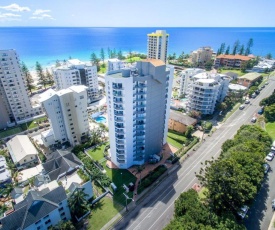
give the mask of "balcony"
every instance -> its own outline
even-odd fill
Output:
[[[116,116],[123,116],[123,113],[120,113],[115,111],[114,114]]]
[[[125,144],[125,140],[117,140],[116,143],[119,144]]]
[[[136,98],[135,101],[146,101],[146,98]]]
[[[146,86],[146,84],[143,84],[139,83],[141,84],[137,84],[136,83],[135,88],[145,88]]]
[[[124,135],[116,135],[116,138],[120,140],[124,140],[125,139]]]
[[[115,103],[119,103],[119,104],[123,103],[123,100],[118,100],[114,99],[113,102]]]

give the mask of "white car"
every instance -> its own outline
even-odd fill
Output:
[[[243,219],[244,219],[248,211],[249,207],[245,205],[244,205],[238,213],[239,216]]]
[[[249,100],[245,100],[245,104],[249,104],[251,102]]]
[[[268,161],[272,161],[274,157],[274,154],[273,153],[269,153],[266,157],[267,162]]]
[[[245,108],[245,105],[242,105],[238,108],[241,110]]]
[[[256,117],[253,117],[251,120],[252,123],[255,123],[257,119]]]

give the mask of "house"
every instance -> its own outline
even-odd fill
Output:
[[[216,57],[215,63],[215,67],[225,66],[228,67],[235,67],[240,68],[242,65],[243,64],[254,58],[254,56],[235,55],[229,55],[221,54]]]
[[[24,197],[24,195],[23,188],[17,187],[15,187],[12,191],[10,195],[11,195],[11,197],[14,201],[16,204],[22,201],[23,201]]]
[[[48,188],[41,191],[29,191],[25,199],[17,204],[14,205],[14,211],[0,219],[1,230],[9,230],[13,229],[20,230],[46,229],[56,225],[63,220],[70,220],[71,218],[70,211],[68,205],[67,196],[65,190],[61,185],[51,190]]]
[[[223,73],[228,76],[233,80],[236,80],[238,76],[238,74],[234,72],[228,71],[230,72]]]
[[[195,125],[197,122],[197,120],[187,115],[185,115],[182,113],[171,110],[170,109],[170,114],[168,126],[169,129],[180,133],[185,133],[185,130],[186,132],[188,126],[195,126]]]
[[[35,187],[39,187],[44,184],[48,184],[50,181],[50,179],[48,175],[42,175],[40,174],[36,176],[34,180],[34,185]]]
[[[11,173],[8,169],[7,167],[7,163],[5,157],[0,155],[0,187],[3,187],[6,183],[10,183],[11,181]]]
[[[57,181],[62,177],[68,174],[71,174],[77,170],[82,164],[82,162],[72,153],[68,151],[58,150],[54,152],[48,157],[46,162],[42,165],[44,169],[42,174],[48,175],[51,181],[53,180],[57,180]]]
[[[71,183],[71,184],[68,189],[70,191],[70,195],[73,195],[74,192],[78,190],[83,190],[83,191],[87,196],[84,198],[87,200],[91,199],[93,196],[93,188],[91,182],[92,181],[89,181],[81,185],[75,182]]]
[[[36,165],[38,162],[38,152],[37,150],[31,142],[27,135],[16,135],[16,136],[7,142],[6,144],[11,157],[14,163],[18,169],[21,169]]]
[[[254,72],[250,72],[252,73],[248,73],[240,77],[238,77],[237,82],[237,83],[246,87],[250,87],[251,86],[262,77],[262,74]]]

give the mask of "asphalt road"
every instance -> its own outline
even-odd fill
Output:
[[[194,173],[199,171],[201,167],[201,163],[214,157],[215,158],[219,156],[222,143],[234,136],[241,125],[250,123],[251,118],[256,114],[259,109],[258,105],[261,99],[269,96],[275,87],[275,80],[270,78],[270,83],[256,98],[251,100],[252,105],[248,105],[242,110],[238,110],[210,137],[195,151],[191,150],[189,154],[190,156],[172,173],[138,204],[137,203],[133,210],[123,217],[123,219],[114,226],[113,229],[126,229],[143,230],[162,229],[169,223],[173,216],[174,206],[174,202],[182,192],[186,191],[198,182],[198,181]],[[260,229],[260,225],[265,226],[270,223],[268,221],[272,218],[272,213],[266,212],[266,216],[264,216],[256,222],[255,217],[250,221],[252,217],[247,220],[248,226],[256,224],[255,228],[250,229]],[[272,181],[272,186],[275,182],[275,176],[271,173],[270,173],[266,182],[266,192],[263,192],[263,196],[259,198],[259,202],[263,203],[269,195],[268,183]],[[253,209],[249,210],[252,214]],[[268,179],[272,176],[272,180]],[[258,209],[257,205],[254,206]]]

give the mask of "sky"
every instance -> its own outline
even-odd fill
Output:
[[[15,1],[5,0],[0,0],[0,27],[23,26],[54,26],[77,27],[156,27],[160,26],[165,27],[275,27],[275,16],[274,12],[275,6],[275,1],[271,0],[232,0],[228,1],[220,0],[139,0],[135,1],[131,0],[37,0],[19,0]]]

